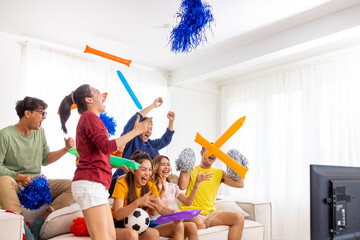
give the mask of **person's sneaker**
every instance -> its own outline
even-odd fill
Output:
[[[34,237],[31,231],[27,225],[26,224],[25,222],[24,224],[25,236],[26,240],[34,240]]]
[[[39,238],[41,228],[45,220],[41,217],[40,218],[35,221],[36,222],[31,223],[29,227],[33,235],[35,240],[38,240]]]

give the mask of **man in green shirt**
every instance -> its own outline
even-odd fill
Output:
[[[32,178],[41,176],[41,165],[45,166],[56,161],[64,155],[68,150],[74,146],[74,141],[72,138],[64,139],[65,143],[65,147],[57,151],[50,152],[47,142],[44,130],[41,126],[42,121],[46,119],[46,112],[47,104],[43,101],[39,99],[31,97],[26,97],[22,100],[18,101],[15,108],[20,120],[17,124],[5,128],[0,131],[0,204],[1,208],[22,214],[22,210],[18,195],[21,187],[27,186]],[[39,232],[44,220],[51,212],[69,205],[74,201],[71,192],[71,180],[49,179],[48,181],[50,188],[52,201],[44,215],[30,226],[35,238],[38,238]],[[29,229],[25,228],[26,232]]]

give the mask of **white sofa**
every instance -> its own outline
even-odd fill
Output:
[[[272,212],[271,203],[235,202],[230,199],[224,199],[221,197],[216,200],[215,205],[217,209],[238,212],[242,209],[250,216],[245,217],[245,222],[242,240],[270,240],[271,236]],[[44,239],[57,240],[90,240],[90,237],[77,237],[70,233],[69,234],[70,227],[73,223],[72,220],[78,217],[82,217],[82,214],[77,204],[75,203],[70,206],[54,212],[48,216],[41,230],[40,236]],[[44,207],[38,211],[24,211],[24,217],[20,215],[9,214],[5,215],[0,212],[0,239],[15,240],[21,240],[23,231],[23,220],[31,222],[38,218],[46,208]],[[229,226],[217,226],[206,229],[199,230],[199,236],[201,240],[214,239],[227,239]],[[168,239],[162,237],[163,240]]]

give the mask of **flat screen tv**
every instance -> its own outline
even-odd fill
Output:
[[[340,240],[360,239],[360,167],[331,166],[323,165],[310,165],[310,201],[311,217],[310,221],[311,225],[311,240],[325,240],[329,239]]]

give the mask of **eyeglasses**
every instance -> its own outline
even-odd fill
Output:
[[[33,110],[42,114],[42,117],[46,117],[47,116],[47,112],[43,110]]]

